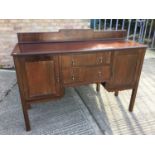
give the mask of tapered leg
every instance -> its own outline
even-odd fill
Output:
[[[26,131],[30,131],[31,130],[29,118],[28,113],[28,104],[26,104],[25,100],[23,103],[22,101],[22,106],[23,112],[25,123]]]
[[[22,108],[23,112],[24,118],[25,123],[26,131],[30,131],[31,130],[29,118],[28,113],[28,109],[29,107],[25,100],[25,94],[24,90],[25,90],[23,85],[23,81],[26,80],[22,78],[26,76],[21,76],[24,74],[20,71],[24,70],[22,69],[25,68],[25,64],[23,63],[26,63],[22,60],[16,57],[14,57],[14,61],[15,65],[17,78],[19,89],[21,101]]]
[[[130,100],[129,111],[132,112],[134,107],[135,100],[137,92],[137,88],[139,87],[137,87],[133,89],[132,92],[131,99]]]
[[[118,96],[118,93],[120,92],[116,91],[115,91],[114,95],[117,96]]]
[[[100,90],[100,83],[97,83],[96,87],[96,91],[99,92]]]

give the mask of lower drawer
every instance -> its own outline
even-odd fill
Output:
[[[106,65],[108,66],[102,66],[86,67],[81,67],[67,68],[62,70],[63,78],[63,83],[66,84],[84,83],[91,83],[100,82],[104,82],[109,80],[111,75],[111,71],[110,66]]]
[[[110,70],[110,66],[102,66],[98,67],[94,67],[84,68],[84,80],[90,82],[88,81],[93,82],[103,82],[110,79],[111,72]]]
[[[67,68],[62,70],[63,78],[63,82],[64,84],[68,84],[82,82],[83,80],[83,69],[81,68]]]

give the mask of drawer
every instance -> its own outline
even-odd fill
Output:
[[[75,67],[87,66],[91,66],[96,65],[97,62],[95,61],[97,60],[96,53],[92,54],[83,54],[73,55],[72,58],[72,66]]]
[[[83,69],[81,68],[67,68],[62,70],[63,78],[63,83],[65,84],[76,83],[84,81],[83,80]]]
[[[106,64],[110,64],[111,58],[111,52],[97,52],[95,53],[83,54],[79,54],[65,55],[61,56],[62,68],[73,67],[95,66],[100,65]]]
[[[96,65],[96,59],[97,61],[96,57],[96,53],[92,53],[94,54],[79,54],[65,55],[61,57],[62,64],[62,68],[73,67],[89,66]]]
[[[109,80],[111,75],[111,71],[110,66],[106,65],[108,66],[91,67],[84,68],[84,80],[90,82],[88,81],[93,82],[103,82]]]
[[[99,52],[101,53],[97,53],[97,64],[110,64],[111,60],[111,52]]]
[[[63,82],[64,84],[81,83],[81,82],[88,83],[102,82],[107,81],[110,79],[111,73],[110,66],[106,65],[108,66],[89,67],[69,68],[67,68],[62,70],[63,78]]]

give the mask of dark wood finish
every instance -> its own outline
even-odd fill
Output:
[[[20,60],[16,57],[14,57],[14,62],[16,70],[17,77],[17,81],[18,83],[19,89],[21,100],[22,107],[25,123],[26,131],[30,131],[31,130],[29,118],[28,113],[29,104],[26,102],[24,90],[23,79],[22,73],[22,69],[20,68],[21,66]]]
[[[75,54],[62,55],[61,58],[62,65],[62,70],[63,84],[66,86],[74,86],[74,85],[76,81],[76,85],[80,85],[83,83],[88,82],[86,83],[101,82],[106,81],[110,79],[111,73],[110,60],[111,62],[111,53],[110,51],[108,52],[103,52],[105,53],[98,52],[100,53]]]
[[[28,115],[28,111],[30,104],[59,98],[63,96],[65,87],[75,86],[94,83],[98,84],[95,90],[100,91],[100,83],[109,91],[114,91],[116,96],[118,96],[118,91],[128,89],[133,89],[129,107],[129,111],[133,110],[135,100],[141,71],[146,48],[146,46],[132,41],[125,40],[126,36],[126,31],[115,31],[95,32],[89,29],[87,30],[60,30],[59,32],[41,33],[18,33],[18,43],[15,47],[12,53],[14,60],[16,70],[22,105],[26,128],[28,132],[30,129],[30,124]]]
[[[106,40],[100,41],[96,40],[90,41],[88,39],[88,41],[66,42],[68,41],[60,42],[53,42],[49,43],[45,42],[41,43],[20,43],[16,45],[15,49],[12,54],[12,55],[25,56],[35,55],[52,54],[62,54],[77,53],[81,53],[79,52],[86,53],[92,53],[101,51],[102,52],[106,52],[110,50],[112,51],[116,50],[133,49],[146,48],[146,46],[137,43],[132,41],[118,40],[114,40],[104,41]]]
[[[145,50],[143,50],[145,49],[141,50],[140,62],[138,67],[139,67],[137,72],[137,76],[135,84],[133,87],[132,92],[131,99],[130,100],[129,111],[132,112],[133,110],[134,105],[137,92],[138,88],[139,81],[140,77],[143,64],[145,54]]]
[[[100,90],[100,83],[97,83],[96,86],[96,91],[99,92]]]
[[[107,40],[112,38],[115,39],[125,39],[126,35],[126,31],[95,31],[95,32],[91,29],[62,29],[57,32],[43,32],[37,33],[18,33],[18,42],[21,43],[44,42],[55,42],[74,41],[79,41],[96,40]]]
[[[112,68],[113,76],[109,82],[108,82],[105,87],[110,91],[111,89],[112,91],[121,89],[131,88],[135,85],[138,74],[137,74],[139,70],[141,59],[141,55],[143,55],[144,51],[145,50],[139,49],[126,49],[124,50],[116,51],[113,53],[113,57]]]
[[[25,58],[24,61],[24,77],[27,79],[25,80],[26,84],[24,84],[28,87],[26,88],[28,92],[27,93],[27,100],[40,98],[48,96],[59,96],[60,90],[59,75],[59,71],[57,67],[58,63],[58,57],[41,57],[43,58],[37,57],[32,57],[30,58]]]

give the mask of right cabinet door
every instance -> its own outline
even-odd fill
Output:
[[[112,72],[112,76],[111,81],[107,84],[107,88],[114,90],[121,90],[133,87],[133,86],[135,83],[138,76],[138,71],[140,68],[141,56],[141,52],[137,49],[131,49],[129,50],[115,51],[113,54]]]

